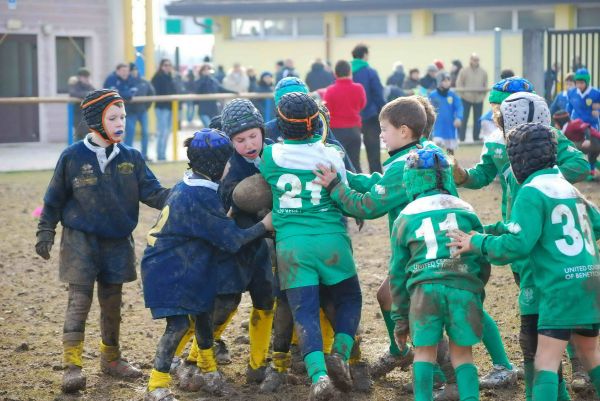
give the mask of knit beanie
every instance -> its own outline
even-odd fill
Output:
[[[556,111],[552,116],[553,121],[558,124],[559,124],[560,127],[563,127],[566,123],[570,121],[570,117],[569,113],[565,110],[560,110]]]
[[[439,70],[444,70],[444,65],[442,61],[438,59],[435,59],[433,62],[433,63],[437,68]]]
[[[231,138],[237,134],[253,128],[259,128],[264,136],[264,131],[265,129],[263,117],[250,100],[241,98],[236,98],[227,104],[224,108],[221,115],[221,120],[222,130]]]
[[[308,88],[304,82],[300,79],[296,77],[286,77],[279,81],[276,86],[274,90],[274,97],[275,105],[278,105],[280,100],[282,96],[288,93],[295,92],[307,93],[309,92]]]
[[[500,107],[503,122],[504,132],[507,133],[512,129],[519,125],[531,122],[539,123],[548,126],[551,124],[551,117],[549,109],[545,100],[541,97],[535,94],[526,92],[518,92],[511,95],[503,101]]]
[[[589,71],[585,68],[579,68],[581,69],[577,69],[574,76],[574,80],[577,81],[584,81],[588,86],[590,83],[590,79],[591,77]]]
[[[453,178],[449,162],[441,151],[437,149],[424,148],[414,151],[409,154],[404,167],[403,183],[410,200],[414,200],[419,195],[427,191],[434,190],[449,192]]]
[[[513,93],[520,92],[526,92],[535,93],[534,90],[533,84],[526,79],[521,77],[513,76],[499,81],[494,85],[488,97],[488,101],[493,104],[500,104],[509,96]]]
[[[91,130],[98,133],[101,137],[110,142],[115,143],[107,135],[103,122],[103,118],[106,111],[110,106],[118,104],[123,104],[124,102],[118,92],[114,90],[104,89],[99,89],[88,93],[81,103],[82,114],[86,123]]]
[[[450,74],[444,71],[441,71],[437,73],[436,78],[436,83],[438,88],[441,87],[442,82],[446,79],[450,80],[451,79]]]
[[[209,128],[205,128],[194,133],[193,137],[187,139],[184,144],[187,148],[187,156],[189,160],[188,164],[193,172],[206,176],[212,181],[218,181],[222,176],[226,165],[234,151],[230,140],[224,133],[218,130]]]
[[[217,130],[222,131],[222,120],[221,115],[215,115],[210,120],[208,128],[216,129]]]
[[[507,153],[510,161],[511,167],[516,179],[519,183],[523,183],[530,175],[537,171],[555,166],[557,159],[557,140],[551,128],[543,124],[530,122],[518,126],[509,132],[507,143]]]
[[[317,133],[322,127],[319,115],[319,109],[316,102],[306,93],[294,92],[283,95],[277,107],[277,121],[278,127],[284,139],[301,139],[312,136]]]

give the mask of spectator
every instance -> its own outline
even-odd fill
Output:
[[[500,79],[504,79],[509,78],[515,76],[515,74],[513,70],[511,69],[503,69],[500,74]]]
[[[403,86],[405,78],[404,66],[403,66],[402,62],[398,61],[394,64],[394,69],[393,73],[389,76],[386,82],[386,85],[393,85],[399,88],[403,88]]]
[[[275,83],[278,83],[282,78],[283,71],[284,65],[284,61],[282,60],[278,60],[275,65]]]
[[[469,119],[471,108],[473,108],[473,115],[474,119],[473,128],[473,141],[479,141],[480,127],[480,118],[482,113],[483,103],[486,94],[485,90],[488,85],[488,80],[487,73],[484,69],[480,67],[480,60],[478,55],[473,53],[470,58],[469,66],[461,69],[457,79],[457,83],[456,87],[459,89],[474,89],[476,90],[458,91],[463,102],[464,112],[463,122],[459,133],[461,142],[465,141],[467,123]]]
[[[253,102],[255,106],[260,112],[263,116],[266,122],[275,116],[274,112],[275,112],[273,99],[269,98],[270,99],[254,99]],[[264,71],[261,75],[258,81],[255,92],[260,93],[272,93],[274,88],[273,85],[273,76],[270,72]],[[267,105],[269,105],[269,113],[267,116],[266,109]]]
[[[281,72],[282,78],[291,77],[300,77],[300,76],[296,71],[295,69],[293,60],[290,58],[288,58],[284,60],[284,64],[283,68]]]
[[[409,75],[408,79],[404,82],[403,89],[410,90],[414,92],[418,91],[418,87],[420,86],[420,73],[418,68],[413,68],[409,70]]]
[[[360,113],[366,105],[366,95],[365,90],[362,85],[353,82],[350,63],[344,60],[339,60],[335,66],[335,74],[336,78],[335,83],[327,88],[324,97],[324,101],[330,112],[331,117],[330,126],[337,140],[342,144],[358,174],[362,172],[360,165],[361,131],[361,117]]]
[[[317,59],[312,65],[309,73],[307,74],[305,82],[308,87],[310,92],[313,92],[319,89],[327,87],[332,84],[335,80],[334,74],[330,71],[327,71],[324,64],[321,59]]]
[[[256,72],[253,67],[248,67],[246,70],[246,74],[248,77],[249,83],[248,92],[256,92],[257,86],[257,79]]]
[[[554,62],[551,68],[544,73],[544,96],[547,102],[550,103],[554,97],[556,92],[556,85],[559,74],[561,70],[561,64],[558,62]]]
[[[225,77],[223,81],[223,87],[232,92],[239,93],[244,92],[248,92],[249,87],[250,83],[249,79],[244,69],[241,64],[236,62],[233,67]]]
[[[435,65],[438,71],[445,71],[445,67],[442,61],[438,59],[434,59],[433,61],[433,65]]]
[[[69,79],[69,96],[75,98],[82,100],[86,97],[87,94],[96,89],[91,85],[90,78],[90,71],[86,68],[82,67],[78,71],[72,82]],[[74,104],[74,116],[73,120],[74,126],[74,138],[76,141],[84,138],[89,131],[89,129],[82,116],[80,104]]]
[[[141,127],[141,152],[143,157],[147,162],[149,159],[147,154],[148,140],[148,119],[147,114],[152,102],[145,102],[141,103],[130,103],[127,108],[125,144],[128,146],[133,147],[137,122],[139,122]],[[130,78],[132,86],[135,90],[135,96],[153,96],[155,91],[152,85],[140,75],[137,67],[134,63],[130,63]]]
[[[569,73],[565,78],[565,89],[561,92],[557,94],[550,106],[550,113],[553,115],[560,110],[566,110],[569,102],[567,94],[570,89],[575,87],[574,73]]]
[[[432,92],[429,96],[431,103],[435,109],[437,114],[433,129],[433,139],[435,143],[445,149],[447,153],[453,155],[458,146],[457,135],[457,128],[460,128],[461,124],[463,110],[462,103],[459,96],[450,88],[451,82],[450,74],[444,71],[440,71],[437,76],[437,89]]]
[[[194,83],[194,89],[195,93],[200,94],[227,93],[235,93],[235,92],[228,90],[212,76],[213,71],[211,64],[203,64],[199,72],[199,78]],[[211,119],[215,116],[220,114],[219,106],[216,100],[203,100],[197,102],[200,120],[201,120],[204,127],[208,127]]]
[[[226,74],[225,73],[223,65],[219,65],[218,64],[216,73],[214,74],[214,78],[220,83],[222,83],[224,79]]]
[[[161,161],[166,159],[166,151],[168,138],[171,131],[172,121],[172,105],[168,100],[163,102],[156,102],[155,106],[155,110],[157,122],[157,160]],[[155,89],[157,95],[171,95],[177,92],[174,80],[172,75],[173,71],[172,62],[168,59],[162,59],[156,72],[151,81]]]
[[[185,76],[184,85],[184,90],[186,94],[194,94],[194,88],[195,76],[194,71],[191,67],[187,72]],[[185,101],[186,109],[186,118],[188,125],[192,124],[195,113],[196,102],[192,101]]]
[[[116,67],[114,72],[109,75],[104,82],[103,88],[116,90],[122,98],[126,101],[126,105],[129,100],[133,97],[135,90],[132,86],[129,79],[130,71],[129,64],[119,63]],[[126,106],[126,110],[129,108]]]
[[[438,68],[433,64],[432,64],[427,67],[425,76],[421,78],[419,82],[421,87],[426,90],[427,94],[431,93],[437,87],[437,83],[436,76],[438,72]]]
[[[573,57],[572,66],[572,71],[576,71],[583,68],[586,68],[584,64],[582,63],[581,58],[580,56],[575,56]]]
[[[456,82],[458,75],[460,71],[463,68],[461,60],[456,59],[452,61],[452,66],[450,71],[451,79],[451,87],[456,87]]]
[[[361,112],[363,137],[363,141],[365,145],[370,172],[382,172],[380,157],[381,151],[379,117],[379,113],[385,102],[383,95],[383,87],[379,77],[377,71],[370,67],[368,63],[369,54],[367,45],[359,44],[352,51],[353,59],[351,63],[352,67],[352,74],[354,82],[361,84],[365,90],[367,101],[365,108]]]

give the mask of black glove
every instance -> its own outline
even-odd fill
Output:
[[[364,226],[365,222],[365,220],[360,218],[354,218],[355,222],[358,227],[359,232],[361,231]]]
[[[38,231],[37,236],[37,242],[35,246],[36,253],[44,259],[47,260],[50,258],[50,251],[53,245],[54,241],[55,233],[52,231]]]

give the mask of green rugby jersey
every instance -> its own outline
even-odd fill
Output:
[[[338,209],[326,190],[320,185],[313,182],[316,178],[313,172],[318,164],[332,165],[341,174],[342,182],[346,182],[345,168],[341,151],[338,147],[321,143],[321,137],[315,136],[309,139],[297,141],[284,140],[284,142],[267,146],[264,150],[260,167],[260,172],[270,186],[273,194],[273,224],[279,240],[290,236],[299,235],[345,233],[346,229],[343,220],[342,212]]]
[[[482,294],[484,285],[489,277],[490,266],[484,257],[473,254],[451,259],[450,250],[446,245],[451,241],[447,236],[448,231],[459,229],[468,232],[472,231],[483,232],[483,228],[471,205],[457,197],[432,191],[418,197],[404,208],[395,221],[392,234],[392,254],[389,267],[391,291],[393,301],[392,316],[395,321],[408,319],[408,313],[410,305],[410,294],[417,285],[427,283],[438,283],[451,287]]]
[[[596,240],[600,234],[600,213],[597,208],[585,200],[557,169],[545,169],[532,174],[520,188],[503,235],[495,236],[476,234],[471,241],[478,254],[486,256],[493,264],[505,264],[529,257],[530,276],[539,293],[539,328],[565,328],[600,323],[600,261]]]

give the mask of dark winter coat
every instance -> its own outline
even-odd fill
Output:
[[[174,80],[172,76],[163,72],[164,71],[158,71],[153,77],[151,81],[157,95],[172,95],[177,93],[177,88]],[[171,109],[171,102],[156,102],[155,107],[159,109]]]
[[[155,95],[155,91],[151,83],[141,77],[135,78],[131,78],[132,85],[136,90],[135,96],[151,96]],[[137,113],[141,114],[145,112],[149,109],[153,102],[145,102],[143,103],[129,103],[127,107],[127,111],[131,113]]]
[[[353,72],[353,81],[362,85],[365,90],[367,98],[367,104],[361,112],[361,117],[363,122],[368,119],[378,115],[385,102],[383,94],[383,87],[379,77],[377,71],[370,67],[367,66]]]
[[[334,74],[330,71],[326,71],[322,63],[313,63],[311,67],[311,71],[307,75],[305,81],[308,87],[310,92],[314,92],[318,89],[325,88],[333,83],[335,80]]]
[[[399,87],[397,88],[402,88],[404,83],[405,78],[405,74],[403,69],[399,69],[401,70],[395,70],[388,78],[386,82],[386,85],[393,85]]]
[[[200,94],[229,93],[236,93],[226,89],[213,77],[209,75],[202,75],[199,79],[194,82],[194,89],[195,93]],[[205,100],[197,102],[199,109],[199,114],[208,116],[211,118],[219,114],[219,108],[216,100]]]

